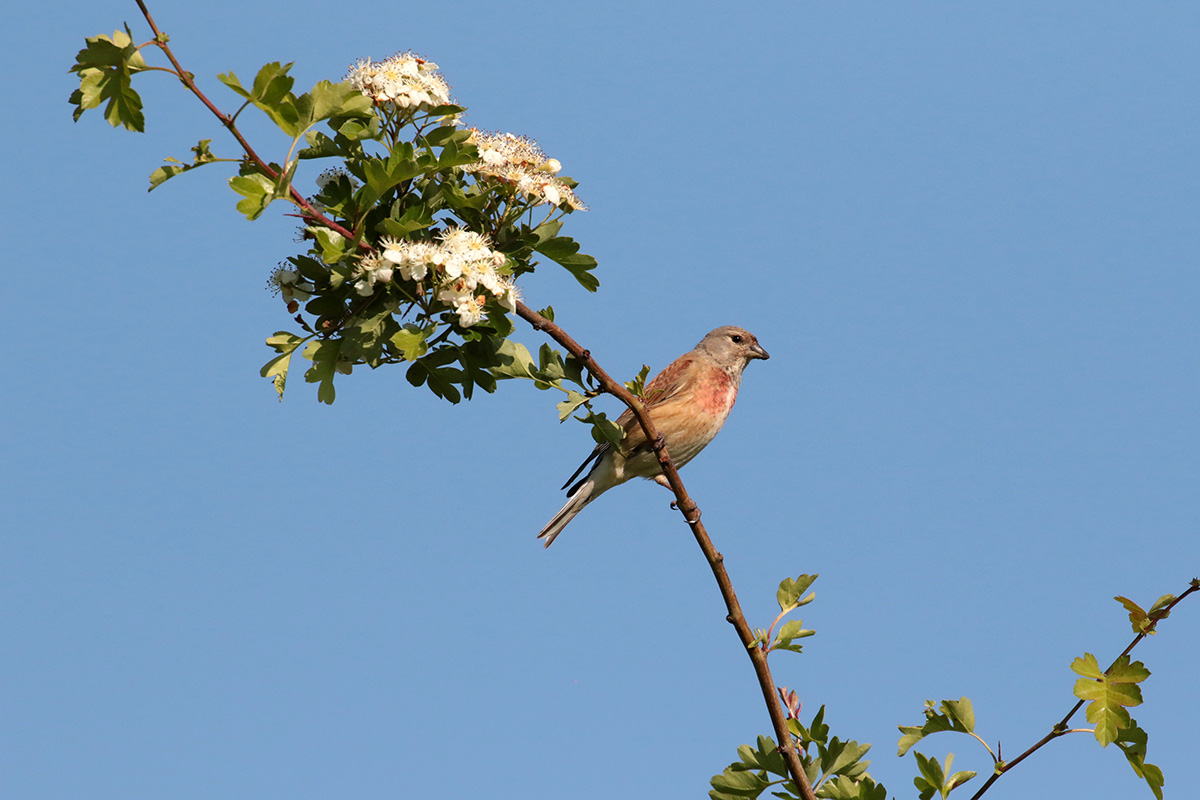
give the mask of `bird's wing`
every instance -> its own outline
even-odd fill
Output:
[[[693,368],[696,364],[696,357],[691,352],[676,359],[651,380],[645,387],[643,395],[643,404],[649,411],[679,396],[692,382]],[[627,408],[615,421],[626,431],[621,444],[621,451],[626,455],[647,444],[645,434],[632,412]],[[611,449],[612,445],[606,442],[597,445],[588,457],[564,484],[562,488],[567,489],[588,467]],[[567,494],[572,494],[575,489],[573,485]]]
[[[696,364],[696,357],[690,353],[676,359],[651,380],[646,386],[643,394],[645,406],[650,409],[679,395],[691,382],[692,367]]]
[[[697,365],[697,359],[691,352],[678,358],[665,368],[646,385],[643,394],[643,403],[645,408],[652,412],[657,408],[680,397],[694,381],[693,374]],[[632,412],[627,408],[615,421],[625,429],[625,436],[621,444],[621,451],[627,455],[647,444],[645,434]]]

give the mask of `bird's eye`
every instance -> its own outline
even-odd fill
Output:
[[[743,337],[740,335],[735,334],[731,337],[733,342],[737,343],[741,343],[743,341]]]

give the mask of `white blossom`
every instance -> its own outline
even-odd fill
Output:
[[[586,210],[586,206],[578,198],[569,184],[556,176],[562,167],[557,159],[548,158],[533,139],[509,133],[489,133],[473,130],[471,141],[480,151],[480,160],[463,168],[469,173],[510,184],[534,204],[547,204],[558,207],[565,203],[572,210]]]
[[[459,326],[470,327],[485,319],[487,303],[493,300],[510,311],[514,310],[518,295],[512,280],[501,272],[507,261],[505,254],[493,249],[491,242],[486,235],[453,225],[441,231],[435,241],[411,241],[385,237],[379,241],[376,253],[364,257],[359,264],[367,271],[354,286],[356,291],[364,294],[364,287],[379,281],[387,282],[397,271],[404,280],[423,281],[428,278],[436,300],[457,315]]]
[[[285,301],[297,300],[302,301],[307,300],[315,289],[312,283],[301,280],[299,272],[286,262],[281,262],[268,279],[268,289],[281,295]]]
[[[347,78],[355,89],[370,97],[378,104],[391,104],[401,109],[426,110],[450,103],[449,87],[443,76],[439,73],[437,64],[422,58],[411,52],[402,52],[380,62],[361,59],[350,69]]]

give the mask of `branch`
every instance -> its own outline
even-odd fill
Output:
[[[656,442],[655,451],[664,475],[677,499],[677,506],[688,523],[712,570],[727,607],[727,619],[734,627],[753,664],[783,757],[803,800],[816,800],[792,741],[769,668],[766,653],[752,645],[754,637],[743,613],[723,563],[723,556],[716,550],[700,520],[700,510],[688,494],[668,453],[665,443],[639,400],[604,371],[586,351],[559,327],[519,302],[516,312],[535,328],[546,333],[580,360],[605,391],[615,396],[633,412],[649,441]],[[223,113],[197,86],[191,74],[182,67],[142,0],[135,0],[155,36],[153,43],[163,51],[183,83],[216,117],[237,141],[250,161],[272,181],[280,176],[257,153],[236,127],[234,118]],[[352,241],[357,238],[354,233],[326,217],[293,187],[289,186],[289,197],[303,210],[305,218],[337,232]],[[359,240],[359,248],[370,250],[371,245]]]
[[[713,573],[727,608],[727,619],[734,627],[753,664],[782,754],[803,800],[815,800],[815,795],[793,744],[785,714],[778,699],[765,652],[752,645],[755,638],[746,620],[723,562],[723,557],[715,548],[700,519],[700,510],[687,492],[671,459],[664,441],[657,431],[650,416],[638,398],[610,376],[597,364],[590,354],[561,328],[519,301],[516,312],[536,330],[543,331],[582,362],[604,391],[614,396],[631,410],[649,441],[658,443],[655,450],[660,466],[676,497],[676,505],[687,522]]]
[[[1068,725],[1071,719],[1085,703],[1081,698],[1070,710],[1045,736],[1012,761],[998,764],[995,771],[973,796],[969,800],[977,800],[1005,773],[1052,740],[1070,733],[1081,732],[1089,729],[1069,729]],[[1127,655],[1143,640],[1154,631],[1159,621],[1169,615],[1170,611],[1187,596],[1200,589],[1200,582],[1193,581],[1189,588],[1163,608],[1153,614],[1154,620],[1146,630],[1138,634],[1114,661],[1105,672],[1110,671],[1119,659]]]
[[[184,69],[170,48],[167,44],[168,37],[161,33],[146,6],[143,0],[135,0],[155,37],[152,43],[161,49],[175,69],[175,73],[189,90],[210,110],[237,141],[248,157],[263,174],[273,181],[278,181],[279,173],[270,167],[257,153],[236,127],[233,118],[220,111],[196,85],[191,73]],[[307,218],[324,226],[336,231],[348,240],[353,241],[356,237],[352,232],[326,217],[320,212],[297,190],[289,184],[289,195],[293,202],[304,210]]]

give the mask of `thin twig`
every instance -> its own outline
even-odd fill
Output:
[[[233,118],[226,115],[216,107],[196,85],[190,72],[184,69],[167,43],[167,37],[162,34],[149,12],[143,0],[135,0],[138,6],[155,36],[154,44],[160,48],[174,67],[179,78],[189,90],[210,110],[237,141],[248,157],[265,176],[274,181],[279,180],[279,173],[273,169],[260,157],[236,127]],[[353,241],[355,234],[324,216],[293,186],[289,185],[288,189],[290,198],[303,209],[311,220],[336,231],[347,239]]]
[[[804,800],[815,800],[815,795],[793,744],[785,714],[776,694],[776,687],[771,675],[766,652],[752,645],[756,638],[747,622],[723,562],[723,556],[717,551],[700,519],[700,510],[687,492],[665,446],[655,448],[660,465],[677,499],[676,505],[691,529],[695,538],[710,566],[725,602],[728,612],[727,619],[734,627],[752,662],[769,713],[779,746],[790,773]],[[556,324],[519,302],[516,312],[537,330],[543,331],[581,361],[598,382],[602,390],[614,396],[629,408],[639,423],[649,442],[662,441],[649,415],[640,401],[622,385],[606,373],[586,350]]]
[[[969,800],[977,800],[1004,774],[1052,740],[1070,733],[1081,732],[1087,729],[1069,729],[1068,725],[1071,719],[1084,705],[1085,700],[1079,700],[1061,720],[1053,726],[1050,732],[1011,762],[1002,762],[997,765],[996,770]],[[1159,621],[1165,618],[1174,607],[1186,597],[1200,589],[1200,583],[1193,582],[1190,587],[1166,606],[1153,614],[1153,620],[1146,630],[1138,634],[1105,671],[1106,675],[1122,657],[1126,656],[1155,629]]]

